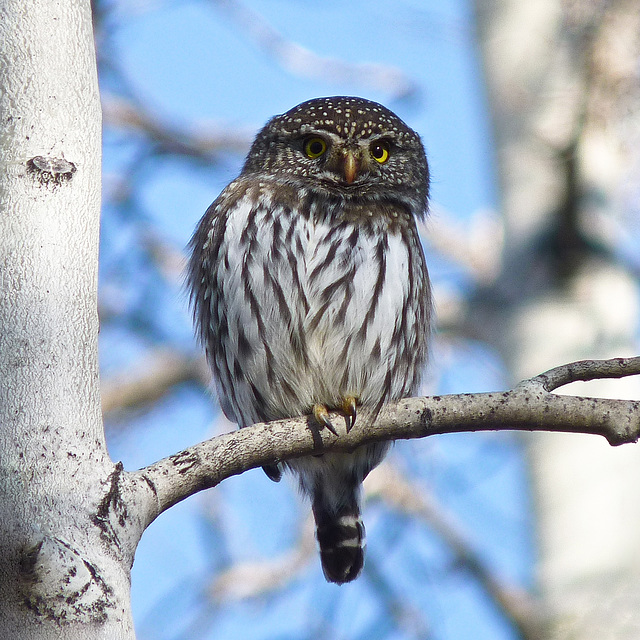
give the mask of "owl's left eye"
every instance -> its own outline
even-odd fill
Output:
[[[370,147],[370,152],[372,156],[378,163],[383,164],[389,159],[389,144],[385,142],[374,142]]]
[[[308,158],[315,159],[321,156],[326,152],[327,148],[327,144],[324,139],[318,136],[314,136],[307,139],[304,143],[304,151]]]

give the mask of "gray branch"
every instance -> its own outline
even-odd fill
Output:
[[[253,468],[291,458],[331,451],[350,451],[363,444],[383,440],[420,438],[436,434],[493,430],[549,431],[601,435],[612,445],[636,442],[640,435],[640,401],[607,399],[553,394],[552,390],[574,381],[640,375],[639,357],[576,362],[561,366],[524,381],[510,391],[472,394],[458,394],[406,399],[385,405],[374,424],[367,424],[362,420],[347,434],[344,416],[332,413],[332,421],[341,434],[336,436],[326,429],[319,429],[311,418],[307,416],[259,424],[210,439],[128,475],[137,484],[143,484],[152,489],[155,503],[148,513],[149,522],[174,504],[201,490],[212,487],[229,477]]]

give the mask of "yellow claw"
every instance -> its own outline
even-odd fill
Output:
[[[325,427],[332,433],[337,436],[338,434],[333,425],[329,417],[329,412],[326,406],[319,403],[313,404],[312,412],[314,417],[317,422],[321,427]]]
[[[346,417],[346,428],[348,433],[354,425],[356,420],[357,414],[356,405],[357,407],[357,401],[356,397],[352,396],[347,396],[343,398],[342,405],[342,409]]]

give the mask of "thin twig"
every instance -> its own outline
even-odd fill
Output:
[[[550,392],[562,386],[578,381],[590,381],[595,379],[618,378],[640,374],[640,357],[632,357],[630,358],[617,358],[605,360],[584,360],[556,367],[530,379],[522,384],[541,384],[545,391]]]

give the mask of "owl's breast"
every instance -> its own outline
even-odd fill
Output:
[[[411,296],[410,285],[412,279],[409,251],[401,233],[374,233],[354,223],[344,223],[336,226],[321,224],[314,227],[309,235],[303,277],[309,308],[304,318],[303,325],[315,389],[321,389],[329,404],[339,404],[340,398],[346,395],[356,395],[365,404],[374,403],[389,390],[389,370],[396,367],[405,350],[401,333],[408,328],[408,307]],[[406,379],[400,374],[395,395],[400,394]]]
[[[211,309],[218,334],[212,335],[211,348],[221,399],[226,400],[229,414],[241,424],[308,413],[314,402],[336,407],[345,395],[355,395],[365,406],[409,394],[416,378],[416,363],[422,364],[424,350],[418,337],[420,314],[410,310],[419,302],[415,287],[423,260],[416,264],[406,237],[400,232],[366,230],[355,221],[319,222],[286,206],[258,205],[247,197],[228,213],[216,267]]]

